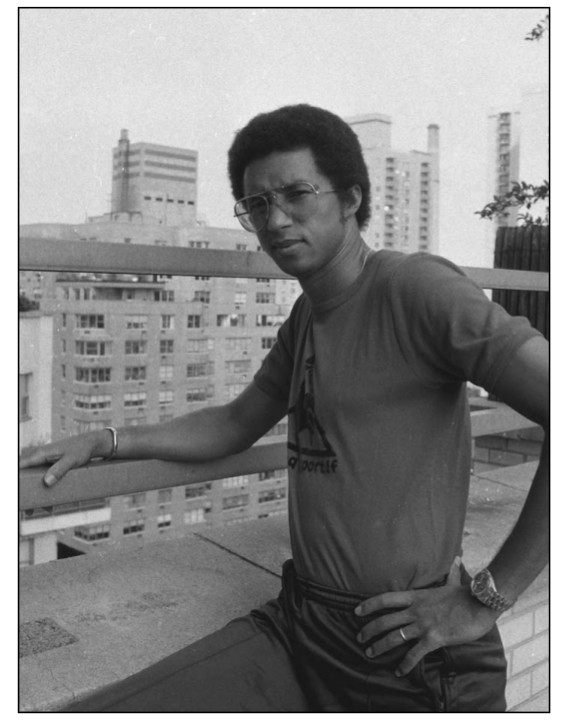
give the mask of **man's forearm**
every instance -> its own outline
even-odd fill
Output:
[[[544,568],[548,562],[549,548],[549,504],[550,498],[549,437],[547,433],[543,446],[540,462],[528,495],[518,520],[489,567],[495,580],[498,591],[509,599],[516,600]]]
[[[210,407],[175,418],[168,422],[150,425],[124,427],[118,430],[118,444],[116,458],[131,459],[141,459],[156,458],[175,461],[190,461],[199,462],[221,457],[241,451],[246,445],[247,440],[244,434],[229,423],[230,411],[227,406]]]

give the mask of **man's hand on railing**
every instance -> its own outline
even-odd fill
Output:
[[[50,487],[63,478],[69,470],[86,465],[91,460],[95,458],[109,458],[114,450],[114,435],[111,429],[105,429],[79,435],[46,445],[25,450],[20,456],[19,465],[21,469],[49,464],[51,465],[44,476],[43,481],[46,486]]]

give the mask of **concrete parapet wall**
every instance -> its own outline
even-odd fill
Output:
[[[518,430],[494,435],[487,435],[476,437],[474,441],[472,460],[474,473],[477,473],[497,468],[523,464],[529,462],[539,460],[542,446],[543,434],[540,428],[533,429]]]

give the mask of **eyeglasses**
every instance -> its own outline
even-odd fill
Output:
[[[242,198],[234,205],[234,213],[245,230],[252,232],[257,232],[263,229],[268,222],[272,202],[287,215],[300,220],[308,217],[316,211],[317,197],[322,194],[335,193],[338,189],[320,190],[318,186],[307,182],[298,182],[287,186]]]

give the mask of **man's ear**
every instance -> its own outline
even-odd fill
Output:
[[[362,192],[361,188],[357,183],[348,189],[346,189],[342,195],[343,207],[343,217],[345,221],[350,217],[355,215],[361,206],[362,200]]]

